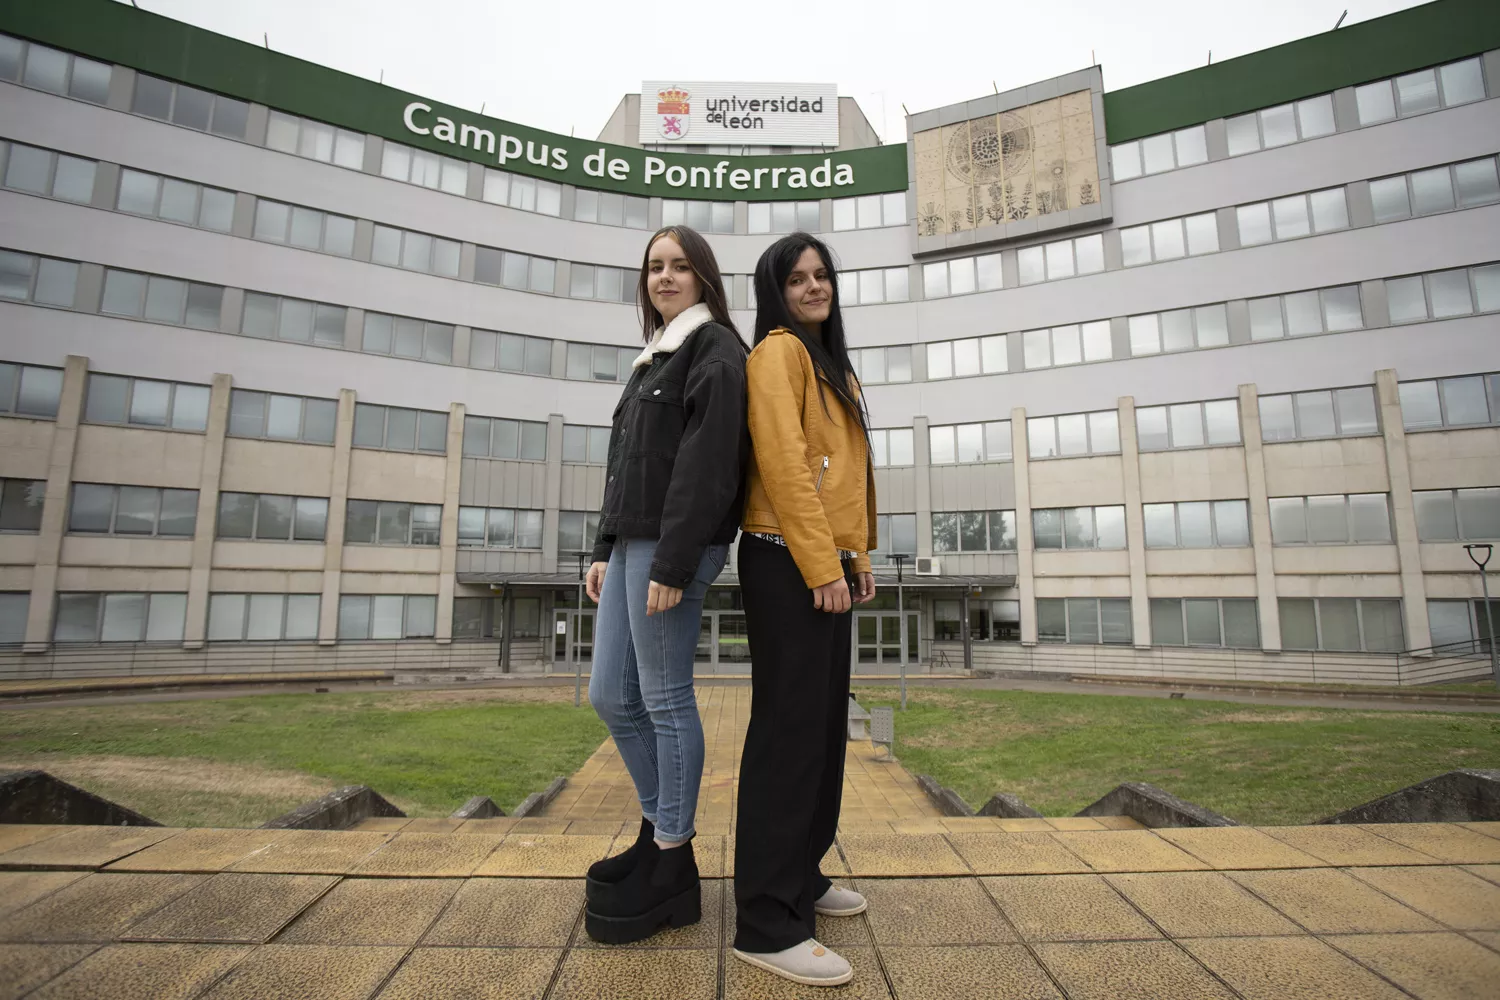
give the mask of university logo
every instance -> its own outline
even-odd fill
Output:
[[[689,109],[690,92],[676,87],[672,87],[659,92],[658,115],[658,129],[662,138],[671,141],[681,140],[688,134],[690,122]]]

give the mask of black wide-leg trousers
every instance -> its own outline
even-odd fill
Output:
[[[815,936],[814,903],[831,885],[818,866],[834,841],[840,812],[845,759],[850,671],[851,613],[832,614],[817,609],[788,548],[748,535],[741,535],[738,568],[752,663],[752,710],[741,761],[735,843],[736,949],[763,953],[783,950]]]

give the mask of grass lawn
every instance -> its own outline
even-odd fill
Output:
[[[910,772],[930,774],[978,808],[998,791],[1014,793],[1047,816],[1072,815],[1125,780],[1145,781],[1244,823],[1266,825],[1308,823],[1453,768],[1500,768],[1500,716],[1475,713],[1365,711],[1027,692],[911,688],[907,713],[896,712],[897,756]],[[897,704],[895,690],[859,688],[861,704]]]
[[[605,728],[587,704],[575,710],[570,689],[535,688],[506,691],[361,692],[259,696],[86,707],[50,706],[0,711],[0,770],[36,766],[168,825],[256,826],[337,786],[366,783],[412,816],[447,816],[473,794],[487,794],[507,811],[559,774],[571,774],[605,739]]]

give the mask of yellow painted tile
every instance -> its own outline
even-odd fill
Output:
[[[1051,835],[1096,871],[1105,872],[1206,870],[1207,865],[1149,831],[1109,831],[1058,832]]]
[[[604,836],[545,834],[536,835],[514,832],[472,873],[478,876],[584,878],[590,865],[608,855],[615,838]]]
[[[111,864],[107,869],[118,871],[217,872],[254,853],[263,850],[287,834],[287,830],[250,830],[190,829]]]
[[[918,819],[908,818],[893,820],[890,824],[893,831],[898,834],[942,834],[948,831],[942,819],[922,818]]]
[[[920,946],[1012,943],[1017,940],[995,904],[978,880],[973,878],[936,878],[932,879],[865,879],[858,888],[869,899],[868,922],[878,946]]]
[[[1476,865],[1464,866],[1465,870],[1486,880],[1500,886],[1500,864],[1492,864],[1490,865]]]
[[[200,944],[118,944],[101,949],[28,996],[37,1000],[81,1000],[107,997],[111,1000],[187,1000],[198,995],[248,954],[252,950],[244,946]]]
[[[1293,935],[1303,933],[1294,924],[1225,875],[1215,872],[1116,873],[1105,878],[1170,937],[1217,937],[1259,935]]]
[[[464,883],[458,879],[439,879],[345,878],[319,899],[274,939],[279,944],[307,944],[353,946],[410,946],[416,944],[434,920]]]
[[[1460,930],[1500,930],[1500,887],[1459,868],[1426,866],[1413,868],[1364,868],[1351,870],[1350,874],[1439,922]]]
[[[920,834],[840,833],[839,841],[853,877],[906,875],[913,876],[964,875],[971,874],[968,868],[942,835]]]
[[[0,856],[0,867],[32,870],[97,868],[176,835],[180,830],[158,827],[125,827],[98,826],[78,828],[10,851]]]
[[[607,836],[613,838],[621,833],[622,821],[615,819],[610,820],[574,820],[568,823],[564,832],[569,835]],[[517,831],[524,833],[528,831]]]
[[[10,1000],[21,996],[62,973],[98,948],[97,944],[50,945],[30,944],[0,944],[0,996]]]
[[[998,820],[990,817],[979,817],[945,817],[942,821],[944,828],[951,833],[975,833],[998,832],[1000,829]]]
[[[342,874],[383,846],[393,834],[375,831],[345,831],[289,830],[275,842],[229,866],[227,870],[272,873]]]
[[[405,955],[406,949],[401,947],[335,946],[300,945],[296,946],[269,945],[258,949],[237,965],[204,996],[202,1000],[261,1000],[268,997],[317,997],[321,1000],[363,1000],[384,981]]]
[[[547,947],[566,943],[584,903],[584,882],[574,879],[473,878],[466,881],[422,940],[423,946]]]
[[[448,833],[455,832],[465,821],[461,819],[450,818],[423,818],[413,819],[401,830],[408,833]]]
[[[1466,828],[1495,838],[1500,838],[1500,821],[1474,821],[1459,824]]]
[[[393,832],[398,831],[411,821],[408,817],[367,817],[348,829],[356,831],[368,831]]]
[[[998,820],[1000,830],[1007,832],[1050,832],[1055,829],[1050,822],[1043,818],[1003,818]]]
[[[381,1000],[532,1000],[543,995],[563,953],[561,949],[424,947],[414,950],[379,994]]]
[[[571,820],[560,817],[525,817],[515,821],[511,829],[515,834],[560,834],[565,833]]]
[[[502,835],[508,833],[514,826],[517,821],[509,817],[496,817],[494,818],[469,820],[463,823],[456,832],[462,834],[495,834]]]
[[[1059,941],[1149,939],[1160,938],[1161,934],[1101,877],[1093,875],[987,877],[982,882],[1020,934],[1028,941]]]
[[[1281,912],[1314,933],[1325,934],[1439,930],[1438,925],[1340,871],[1331,869],[1306,870],[1230,872],[1229,876]]]
[[[1500,840],[1456,824],[1428,823],[1409,823],[1405,824],[1370,824],[1361,826],[1366,830],[1451,864],[1479,864],[1500,862]]]
[[[159,942],[208,941],[227,944],[264,944],[338,881],[335,876],[246,873],[219,873],[128,928],[120,937],[132,940]]]
[[[1411,849],[1361,827],[1352,825],[1328,824],[1322,825],[1259,828],[1263,833],[1334,866],[1391,865],[1417,865],[1438,863],[1436,858]]]
[[[604,997],[672,998],[676,1000],[712,1000],[718,992],[718,954],[716,949],[611,949],[576,948],[567,954],[551,996],[555,1000],[592,1000]]]
[[[0,920],[0,941],[19,942],[58,942],[109,941],[121,934],[135,922],[203,883],[208,876],[197,874],[150,873],[144,874],[94,873],[73,883]]]
[[[899,1000],[924,1000],[929,997],[944,1000],[994,1000],[998,997],[1032,1000],[1062,1000],[1062,996],[1022,945],[988,945],[982,946],[911,948],[905,947],[884,947],[880,954]],[[794,991],[783,996],[803,997],[811,995]]]
[[[0,824],[0,852],[8,852],[79,828],[62,825],[31,824]]]
[[[1053,817],[1045,819],[1054,830],[1065,831],[1096,830],[1103,830],[1107,828],[1098,820],[1091,817]]]
[[[402,832],[395,835],[387,844],[355,866],[350,874],[366,876],[411,877],[462,877],[470,875],[504,840],[498,835],[411,833]]]
[[[1095,818],[1103,828],[1111,830],[1134,830],[1147,829],[1140,822],[1129,816],[1100,816]]]
[[[87,873],[80,871],[17,872],[0,872],[0,916],[4,916],[51,894],[84,877]]]
[[[1085,873],[1092,869],[1046,833],[954,833],[948,835],[948,841],[974,872],[981,875],[1042,874]]]
[[[1155,830],[1156,835],[1182,848],[1217,869],[1245,869],[1326,867],[1324,862],[1264,833],[1249,827],[1215,827],[1211,828],[1176,828]]]
[[[1071,1000],[1233,1000],[1234,994],[1175,944],[1165,941],[1113,941],[1109,942],[1048,943],[1035,945],[1036,955],[1067,992]]]
[[[1223,938],[1182,940],[1178,943],[1248,1000],[1409,1000],[1405,994],[1319,940],[1303,935],[1299,937]]]
[[[1327,942],[1344,951],[1363,964],[1424,1000],[1468,1000],[1494,994],[1500,978],[1500,955],[1458,934],[1435,933],[1429,934],[1354,935],[1329,937]]]

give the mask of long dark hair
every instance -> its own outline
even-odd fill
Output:
[[[696,276],[701,290],[702,300],[709,308],[714,321],[732,331],[739,341],[739,334],[730,317],[721,274],[714,253],[705,239],[697,232],[689,227],[677,225],[661,228],[652,235],[646,245],[638,279],[637,300],[643,324],[643,340],[649,344],[656,329],[666,324],[664,319],[649,299],[648,283],[651,248],[657,240],[667,236],[678,243]]]
[[[857,380],[848,352],[841,312],[838,274],[832,252],[825,243],[805,232],[798,231],[779,239],[763,252],[757,263],[754,278],[757,309],[753,343],[758,346],[773,329],[789,329],[807,349],[817,369],[843,404],[854,416],[862,431],[868,435],[869,421],[862,397],[853,388]],[[785,300],[785,283],[802,255],[808,248],[817,252],[827,273],[831,288],[829,317],[821,324],[819,337],[804,329],[793,316]]]

